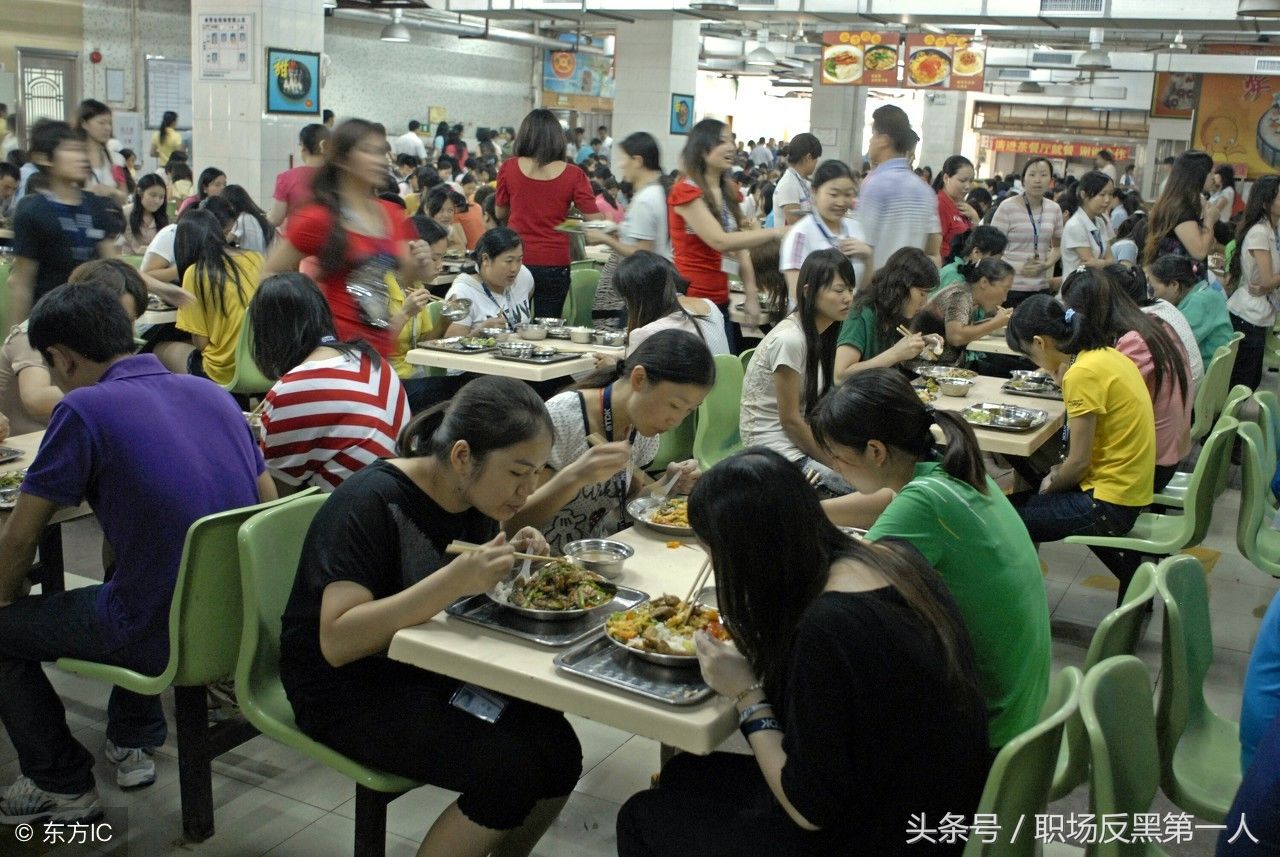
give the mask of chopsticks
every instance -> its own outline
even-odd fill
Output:
[[[650,478],[640,468],[633,463],[628,461],[628,469],[633,479],[637,478],[644,482]],[[587,435],[586,439],[589,445],[593,447],[602,445],[608,442],[600,433],[592,433]]]
[[[926,343],[925,348],[921,351],[920,356],[929,361],[937,361],[938,355],[934,353],[930,346]],[[899,324],[896,329],[904,338],[908,338],[916,334],[903,325]]]
[[[684,606],[676,616],[678,620],[672,627],[678,627],[686,623],[690,617],[693,606],[692,600],[695,595],[704,585],[711,572],[711,558],[709,555],[704,561],[692,585],[683,601]]]
[[[486,546],[455,540],[448,545],[445,551],[447,555],[457,555],[476,552],[482,550]],[[516,552],[513,554],[516,559],[527,560],[534,562],[543,562],[563,560],[568,561],[563,557],[542,556]]]

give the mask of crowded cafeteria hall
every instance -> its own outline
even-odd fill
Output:
[[[487,857],[896,857],[1159,857],[1280,856],[1280,0],[918,0],[440,0],[2,0],[0,36],[0,857]]]

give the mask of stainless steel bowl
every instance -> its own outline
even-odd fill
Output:
[[[663,534],[688,537],[694,535],[692,528],[668,524],[652,523],[651,518],[654,511],[666,501],[666,499],[649,496],[642,496],[634,499],[627,504],[627,513],[636,521],[655,531]]]
[[[698,659],[696,655],[674,655],[650,652],[629,646],[615,638],[606,631],[605,636],[611,643],[638,658],[652,663],[667,667],[698,668]]]
[[[626,336],[625,332],[619,331],[596,331],[592,337],[593,342],[598,345],[614,347],[623,345]]]
[[[566,319],[557,317],[539,317],[535,319],[536,323],[548,328],[564,327],[566,324]]]
[[[626,560],[634,555],[634,549],[625,543],[603,539],[586,539],[568,543],[564,547],[564,555],[580,566],[610,579],[616,578],[621,575]]]
[[[495,327],[486,327],[480,329],[472,334],[472,335],[484,338],[502,339],[508,335],[509,330],[505,328]]]
[[[569,340],[571,335],[569,327],[563,326],[553,326],[548,328],[548,337],[555,339]]]
[[[441,309],[441,316],[452,321],[460,320],[468,315],[470,311],[472,303],[471,299],[461,298],[447,299],[444,305]]]
[[[498,343],[497,347],[501,354],[507,356],[524,357],[531,356],[534,348],[531,343],[520,341],[505,341]]]
[[[522,339],[534,341],[543,340],[547,338],[547,328],[540,324],[532,323],[523,323],[516,326],[517,332]]]
[[[594,608],[570,608],[562,610],[548,610],[520,606],[510,603],[505,594],[496,587],[485,593],[489,599],[508,610],[530,619],[541,621],[564,621],[576,619],[587,615],[593,610],[608,606],[609,602]],[[616,597],[617,593],[617,585],[601,580],[602,584],[607,590],[612,589],[612,595]]]
[[[554,347],[541,346],[543,347],[535,347],[532,352],[532,356],[536,358],[548,358],[553,357],[560,352]]]
[[[586,327],[573,327],[569,329],[569,337],[572,342],[579,344],[590,344],[594,333],[593,329]]]
[[[941,379],[939,382],[939,388],[943,395],[953,397],[966,397],[972,389],[974,384],[972,380],[958,379]]]

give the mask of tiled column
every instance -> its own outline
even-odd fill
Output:
[[[812,133],[818,137],[823,146],[822,160],[837,159],[846,162],[855,172],[860,169],[866,142],[862,138],[865,121],[866,89],[860,86],[846,86],[824,85],[820,83],[820,71],[815,64],[813,92],[810,111]]]
[[[298,134],[303,126],[320,118],[273,115],[266,114],[266,49],[270,47],[318,53],[323,51],[324,20],[321,0],[191,0],[194,172],[212,165],[225,171],[229,182],[244,186],[261,207],[269,209],[276,173],[288,168],[290,155],[296,152]],[[203,81],[199,79],[199,17],[202,13],[218,14],[246,12],[254,13],[257,31],[254,78],[250,81]]]
[[[916,160],[917,166],[930,166],[936,176],[946,158],[961,153],[963,143],[966,102],[965,93],[939,92],[926,95],[921,133],[922,139]]]
[[[646,131],[654,136],[659,144],[664,169],[669,170],[679,167],[679,155],[688,137],[668,133],[672,93],[695,95],[700,40],[699,21],[691,20],[649,20],[618,24],[615,51],[615,93],[612,132],[615,141],[620,141],[633,132]],[[700,119],[702,112],[695,101],[695,112]]]

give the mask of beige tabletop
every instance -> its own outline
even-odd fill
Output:
[[[741,308],[743,301],[731,295],[729,311],[729,317],[730,321],[743,325],[747,324],[746,318]],[[773,314],[761,308],[758,320],[760,324],[773,324],[776,320]]]
[[[0,228],[0,239],[12,239],[16,236],[13,230],[9,228]]]
[[[970,351],[1005,355],[1010,356],[1020,356],[1008,346],[1003,329],[993,333],[979,338],[971,342],[966,346],[966,350]]]
[[[30,433],[12,436],[0,442],[0,446],[21,449],[24,454],[20,459],[0,464],[0,474],[30,467],[44,435],[44,431]],[[76,507],[60,508],[49,522],[55,524],[92,514],[87,504],[83,503]],[[7,510],[0,510],[0,527],[6,521],[9,513]]]
[[[624,355],[624,348],[573,343],[566,340],[546,340],[534,343],[538,345],[546,344],[563,352],[582,354],[579,358],[543,365],[539,365],[501,359],[496,356],[496,352],[487,352],[479,354],[459,354],[427,348],[415,348],[407,352],[405,359],[410,364],[460,370],[480,374],[497,375],[535,382],[550,380],[593,370],[596,364],[593,354],[601,354],[619,359]]]
[[[441,614],[427,623],[397,632],[390,646],[389,657],[561,711],[575,714],[694,753],[707,754],[717,748],[736,729],[736,716],[730,701],[715,697],[695,706],[669,706],[555,670],[553,659],[564,650],[548,648]],[[658,596],[667,593],[684,596],[705,558],[701,551],[687,547],[668,548],[668,538],[636,527],[624,531],[614,538],[632,545],[637,553],[628,561],[618,582]]]
[[[1000,390],[1006,379],[979,375],[967,397],[952,397],[940,395],[933,404],[938,409],[958,412],[973,404],[985,402],[1013,405],[1019,407],[1046,411],[1049,417],[1046,423],[1038,429],[1022,432],[1006,432],[972,426],[982,451],[1027,457],[1034,452],[1061,429],[1065,418],[1065,404],[1061,401],[1014,395]]]
[[[151,310],[149,309],[140,316],[135,324],[138,326],[146,326],[176,322],[177,314],[177,309],[157,310]]]

